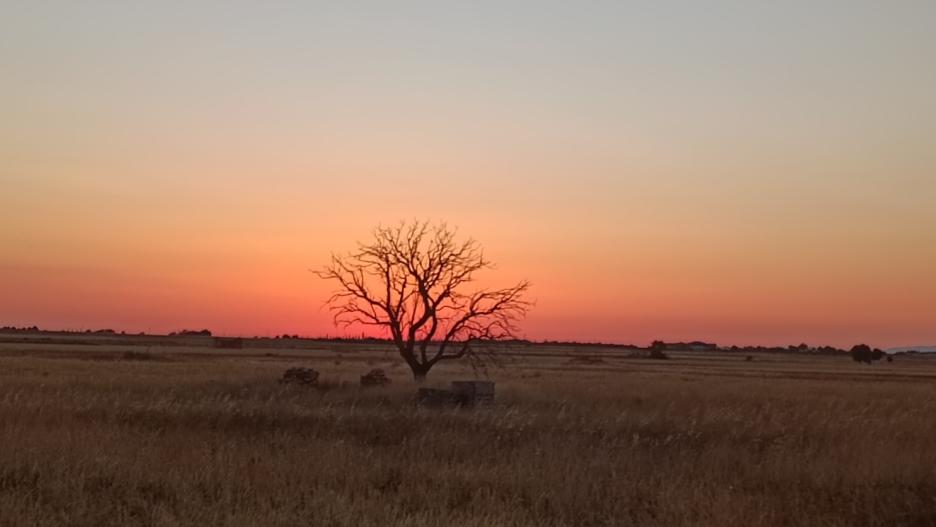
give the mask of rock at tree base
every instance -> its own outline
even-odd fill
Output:
[[[362,387],[381,386],[389,385],[391,381],[382,369],[374,369],[360,377],[360,383]]]
[[[305,368],[297,367],[286,370],[279,382],[285,384],[293,384],[311,386],[316,386],[318,383],[319,372],[310,368]]]

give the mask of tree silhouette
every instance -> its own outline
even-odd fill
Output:
[[[338,289],[328,300],[336,325],[345,327],[353,325],[376,326],[387,332],[418,383],[423,380],[434,365],[442,361],[466,358],[477,366],[492,358],[497,349],[491,343],[515,338],[518,323],[533,305],[524,298],[531,285],[525,280],[507,288],[466,290],[480,271],[493,268],[474,239],[456,240],[456,231],[444,225],[425,222],[401,223],[395,227],[376,227],[370,243],[359,243],[356,251],[343,255],[332,255],[331,263],[315,273],[320,277],[338,283]]]

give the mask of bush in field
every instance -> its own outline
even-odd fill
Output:
[[[850,353],[853,360],[861,363],[870,364],[874,361],[880,361],[885,355],[883,351],[876,348],[872,350],[868,345],[861,344],[852,347]]]

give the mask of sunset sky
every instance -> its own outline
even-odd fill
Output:
[[[341,335],[322,306],[331,288],[308,271],[367,237],[372,226],[415,218],[444,221],[479,240],[499,267],[484,278],[492,284],[531,280],[536,306],[523,326],[527,338],[646,343],[654,339],[701,339],[726,344],[936,345],[936,1],[700,2],[356,2],[24,1],[0,2],[0,325],[162,332],[188,328],[243,335]]]

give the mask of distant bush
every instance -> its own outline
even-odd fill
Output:
[[[374,369],[365,374],[360,377],[360,383],[362,387],[385,386],[391,384],[391,380],[382,369]]]
[[[294,367],[286,370],[279,382],[283,384],[289,384],[309,386],[317,386],[320,373],[312,368]]]
[[[883,351],[879,349],[872,350],[868,345],[860,344],[851,348],[850,355],[855,362],[870,364],[874,361],[879,361],[884,355]]]

